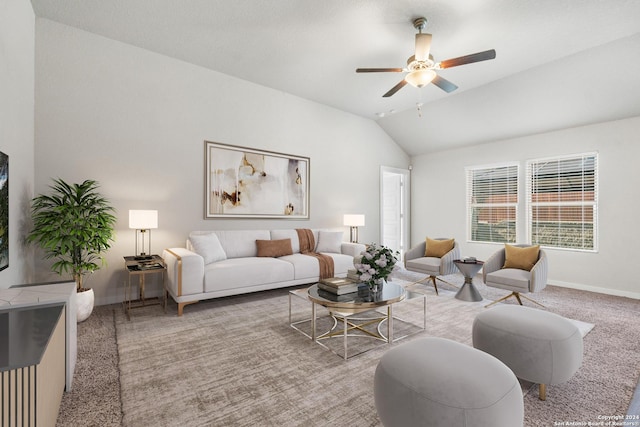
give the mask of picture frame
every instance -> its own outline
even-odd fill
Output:
[[[9,157],[6,153],[0,152],[0,271],[9,268]]]
[[[222,218],[257,218],[290,219],[309,219],[309,182],[310,158],[306,157],[226,144],[205,141],[205,219]]]

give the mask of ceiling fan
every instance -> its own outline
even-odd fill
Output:
[[[406,68],[357,68],[356,73],[387,72],[407,72],[406,77],[382,96],[389,97],[393,95],[408,83],[415,87],[420,88],[431,83],[448,93],[456,90],[458,86],[438,75],[434,70],[439,70],[472,63],[493,59],[497,56],[494,49],[454,58],[439,62],[435,62],[433,57],[430,53],[432,35],[427,33],[421,33],[426,26],[427,20],[423,17],[413,20],[413,25],[419,32],[415,36],[415,54],[408,58]]]

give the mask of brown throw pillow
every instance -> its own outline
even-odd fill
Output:
[[[427,237],[426,242],[425,257],[436,257],[440,258],[453,249],[455,244],[455,239],[437,240],[431,239]]]
[[[257,250],[257,257],[279,257],[293,254],[291,242],[291,239],[281,239],[279,240],[256,240]]]
[[[505,244],[505,262],[503,268],[512,268],[530,271],[538,260],[540,246],[538,245],[526,247],[518,247]]]

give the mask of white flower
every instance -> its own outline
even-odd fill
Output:
[[[395,265],[398,260],[397,253],[388,248],[383,246],[379,246],[374,243],[369,245],[366,251],[362,252],[362,254],[354,258],[354,265],[361,281],[371,283],[382,283],[391,273]]]

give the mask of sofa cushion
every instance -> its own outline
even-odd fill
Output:
[[[189,240],[190,240],[193,250],[198,254],[204,258],[204,264],[207,264],[227,259],[226,253],[222,247],[217,235],[213,232],[208,234],[196,235],[190,236]]]
[[[343,237],[343,231],[319,231],[317,240],[316,252],[323,253],[341,253],[341,245]]]
[[[253,286],[274,283],[290,281],[294,279],[294,272],[292,264],[281,260],[277,258],[259,257],[240,258],[228,259],[217,263],[213,263],[205,266],[204,288],[204,292],[210,292],[228,289],[248,287]]]
[[[319,277],[319,263],[317,258],[298,253],[279,258],[279,260],[288,262],[292,264],[294,271],[294,279],[313,279]]]
[[[257,257],[279,257],[292,254],[292,247],[290,239],[280,239],[278,240],[256,240],[257,250]]]
[[[349,269],[353,269],[354,267],[353,261],[353,257],[349,255],[345,255],[340,253],[325,253],[329,256],[334,260],[334,277],[338,277],[345,276]]]
[[[427,237],[426,240],[425,257],[434,257],[441,258],[454,248],[455,243],[455,239],[451,239],[441,240],[431,239]]]
[[[538,260],[539,256],[539,250],[540,246],[536,245],[527,247],[519,247],[505,244],[505,262],[503,268],[509,268],[520,269],[530,271],[534,266]]]
[[[286,239],[290,239],[291,241],[292,252],[295,254],[300,252],[300,245],[298,235],[296,229],[283,229],[281,230],[271,230],[271,239],[274,240]]]
[[[406,261],[406,268],[412,271],[418,271],[422,272],[426,274],[435,275],[440,275],[441,259],[437,257],[419,257],[421,258],[416,258]]]
[[[486,283],[499,288],[522,292],[529,292],[529,285],[531,277],[531,273],[528,271],[520,269],[515,269],[508,268],[495,271],[486,275]]]
[[[221,230],[216,232],[228,258],[255,257],[257,256],[257,247],[255,241],[258,240],[271,240],[270,233],[268,230]]]
[[[319,276],[319,263],[316,257],[301,254],[294,254],[292,255],[284,256],[277,259],[293,264],[294,271],[294,276],[295,280],[302,279],[318,280]],[[331,253],[325,253],[334,260],[334,276],[345,276],[349,268],[353,268],[353,257],[347,255]]]

